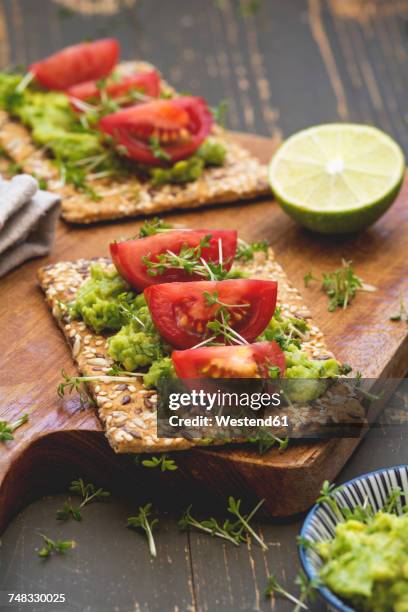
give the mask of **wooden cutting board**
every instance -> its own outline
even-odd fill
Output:
[[[133,492],[141,502],[148,499],[166,510],[190,504],[215,511],[225,506],[226,496],[231,494],[249,503],[265,497],[264,509],[272,516],[288,516],[304,511],[313,503],[324,479],[333,479],[358,445],[359,439],[343,439],[292,445],[284,454],[272,450],[262,457],[254,450],[232,448],[220,449],[200,449],[176,454],[178,471],[162,473],[135,465],[132,458],[115,455],[108,445],[93,410],[81,411],[76,396],[61,400],[56,394],[61,368],[74,374],[70,352],[47,307],[36,281],[37,268],[56,261],[108,255],[108,242],[117,237],[135,235],[139,220],[86,227],[71,227],[59,222],[56,243],[50,257],[32,261],[1,280],[0,303],[1,339],[0,345],[0,419],[13,420],[24,412],[30,413],[29,423],[16,431],[14,441],[0,444],[0,531],[20,508],[39,495],[64,489],[74,477],[82,476],[116,491]],[[237,229],[246,240],[269,239],[290,280],[299,288],[303,288],[303,276],[312,269],[315,275],[339,267],[342,257],[353,260],[356,271],[365,281],[378,287],[378,292],[359,294],[350,309],[333,313],[327,312],[327,297],[317,287],[302,291],[314,318],[326,335],[329,346],[339,359],[350,364],[366,377],[402,377],[408,372],[408,325],[389,321],[389,316],[397,310],[401,293],[408,302],[408,183],[389,212],[370,230],[355,236],[321,237],[302,229],[289,219],[271,198],[253,203],[231,205],[169,215],[172,221],[191,227]],[[273,146],[267,138],[240,134],[235,138],[265,162],[271,157]]]

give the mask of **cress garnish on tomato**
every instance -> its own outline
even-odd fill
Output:
[[[205,377],[210,378],[268,378],[271,368],[278,367],[282,378],[285,370],[285,356],[282,350],[275,341],[269,342],[260,342],[249,345],[212,346],[180,351],[173,351],[172,360],[177,376],[184,379]]]
[[[75,110],[81,110],[80,106],[75,102],[78,100],[89,102],[98,101],[101,97],[102,90],[111,98],[115,99],[125,97],[135,91],[139,92],[149,97],[157,97],[160,92],[160,75],[155,69],[150,71],[140,72],[124,75],[119,75],[118,80],[107,81],[103,88],[100,87],[99,83],[95,80],[83,82],[68,89],[67,93]]]
[[[100,129],[113,138],[116,143],[124,147],[129,157],[141,163],[149,165],[160,165],[160,160],[152,147],[152,138],[159,145],[163,155],[168,161],[173,162],[189,157],[196,151],[211,131],[213,123],[213,117],[204,99],[197,97],[185,96],[166,100],[162,99],[139,104],[135,106],[129,107],[102,118],[99,123]]]
[[[29,71],[34,74],[37,81],[47,89],[65,90],[79,83],[87,81],[100,79],[109,75],[117,63],[120,55],[120,45],[116,39],[110,38],[91,42],[86,42],[67,47],[43,60],[36,62],[30,66]]]
[[[159,256],[166,253],[179,254],[181,250],[195,248],[200,250],[200,257],[207,262],[220,263],[220,255],[222,259],[223,270],[227,271],[231,269],[237,246],[237,232],[229,230],[166,230],[166,231],[142,238],[128,240],[110,244],[110,251],[113,262],[119,273],[132,287],[138,290],[142,290],[148,286],[160,283],[169,283],[173,281],[190,281],[199,278],[196,274],[191,274],[184,269],[170,268],[160,273],[150,274],[146,261],[157,262]],[[201,247],[202,243],[208,245]]]
[[[215,336],[214,340],[220,339],[220,330],[215,332],[213,322],[219,322],[231,337],[237,334],[249,342],[255,340],[267,326],[275,311],[277,294],[277,283],[273,281],[250,279],[232,279],[221,281],[205,281],[181,283],[177,282],[155,285],[146,288],[144,293],[154,324],[163,338],[175,348],[191,348],[204,339]]]

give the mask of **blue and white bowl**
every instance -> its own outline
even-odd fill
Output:
[[[398,514],[402,513],[402,507],[408,504],[408,465],[401,465],[395,467],[382,469],[357,477],[342,485],[342,490],[335,493],[334,495],[340,507],[348,507],[352,509],[359,504],[369,503],[375,511],[383,509],[389,495],[394,488],[399,487],[403,493],[397,505],[396,510]],[[327,504],[317,504],[309,512],[302,527],[301,536],[313,542],[325,541],[334,537],[335,527],[339,520]],[[300,559],[305,573],[310,580],[317,578],[322,562],[319,556],[311,549],[300,545],[299,550]],[[330,610],[345,612],[355,612],[352,608],[341,600],[326,587],[320,586],[318,591],[328,606]]]

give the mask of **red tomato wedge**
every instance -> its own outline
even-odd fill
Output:
[[[30,65],[29,71],[33,73],[40,84],[49,89],[64,90],[85,81],[96,80],[106,76],[112,71],[118,61],[120,53],[120,45],[116,39],[103,39],[93,42],[87,42],[67,47],[43,60]]]
[[[285,370],[285,357],[283,351],[275,341],[270,342],[260,342],[249,345],[213,346],[181,351],[176,350],[172,354],[172,360],[178,377],[186,379],[203,377],[212,378],[268,378],[268,367],[275,366],[279,367],[281,377]]]
[[[253,341],[267,326],[275,310],[277,293],[277,283],[273,281],[251,279],[223,280],[182,283],[175,282],[150,286],[144,292],[153,321],[163,338],[173,346],[179,348],[191,348],[213,334],[206,326],[211,321],[220,320],[220,303],[227,308],[229,316],[228,325],[242,337],[249,342]],[[218,298],[216,303],[209,304],[209,296]]]
[[[213,117],[205,101],[198,97],[187,96],[166,100],[156,100],[129,107],[102,118],[99,124],[100,129],[105,133],[113,137],[116,142],[126,148],[129,157],[141,163],[152,165],[158,165],[162,163],[154,153],[151,144],[151,138],[157,139],[160,147],[168,157],[169,161],[175,162],[192,155],[202,143],[209,133],[213,124]]]
[[[116,81],[108,82],[104,90],[110,98],[118,98],[123,97],[135,90],[149,97],[157,97],[160,92],[160,74],[155,70],[136,73],[132,75],[126,75]],[[72,86],[66,91],[70,98],[71,102],[75,110],[81,110],[80,106],[75,104],[76,100],[87,101],[97,101],[101,96],[101,90],[98,86],[98,81],[92,80]]]
[[[197,248],[203,240],[207,238],[208,246],[201,249],[201,257],[206,261],[219,263],[221,256],[225,270],[231,269],[237,246],[237,231],[203,230],[170,230],[165,232],[142,238],[110,244],[110,251],[112,259],[120,275],[135,289],[142,290],[148,286],[160,283],[169,283],[173,281],[191,281],[200,277],[196,275],[192,275],[181,269],[173,268],[155,276],[149,275],[147,266],[143,261],[144,256],[154,263],[158,261],[158,256],[169,251],[178,255],[183,247],[188,248]]]

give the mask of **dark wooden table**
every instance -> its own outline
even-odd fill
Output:
[[[407,110],[408,88],[408,0],[240,0],[57,0],[0,0],[0,65],[26,64],[72,42],[110,35],[121,39],[124,58],[143,57],[158,65],[178,89],[205,96],[213,105],[225,98],[229,103],[228,124],[230,128],[270,136],[276,141],[308,125],[329,121],[358,121],[376,125],[392,134],[408,152]],[[101,611],[175,611],[290,610],[292,606],[279,599],[266,599],[263,594],[267,574],[273,572],[289,589],[296,592],[293,582],[298,566],[295,538],[301,524],[301,519],[277,524],[263,522],[256,524],[270,546],[265,555],[255,545],[236,548],[205,536],[178,533],[176,517],[162,514],[157,534],[158,558],[150,560],[144,538],[125,529],[126,517],[135,512],[135,500],[130,497],[88,507],[83,523],[56,524],[54,511],[62,505],[65,495],[39,500],[19,514],[3,536],[0,560],[0,591],[67,593],[67,604],[46,609]],[[342,473],[339,482],[374,468],[407,462],[406,435],[402,431],[395,437],[371,435],[361,446]],[[53,537],[73,538],[78,546],[69,555],[42,563],[34,552],[39,543],[38,531]],[[315,604],[313,610],[323,610],[323,606]]]

